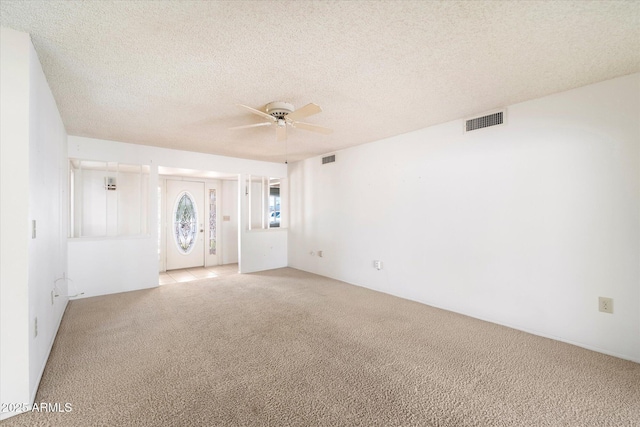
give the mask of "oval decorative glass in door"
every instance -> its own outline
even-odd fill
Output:
[[[195,201],[191,194],[184,192],[177,197],[177,201],[174,210],[174,232],[175,242],[180,253],[187,254],[191,252],[196,242],[198,235],[198,231],[197,227],[198,221],[198,215]]]

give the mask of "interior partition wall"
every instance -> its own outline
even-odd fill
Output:
[[[70,158],[92,161],[133,165],[148,165],[148,204],[146,212],[148,226],[146,232],[137,235],[101,236],[70,238],[68,243],[69,253],[69,275],[72,280],[78,297],[85,297],[154,287],[158,285],[159,261],[158,245],[162,235],[157,227],[159,206],[162,200],[162,192],[157,191],[161,181],[159,166],[192,171],[218,171],[230,175],[258,176],[286,178],[288,166],[283,164],[240,159],[110,141],[70,136],[68,146]],[[286,229],[281,229],[277,237],[275,233],[263,235],[257,245],[249,241],[244,246],[238,237],[238,263],[244,262],[251,271],[287,266]],[[240,219],[242,212],[231,209],[218,216],[218,227],[223,228],[226,236],[234,221],[224,221],[233,214],[237,219],[238,235],[245,231]],[[216,188],[230,188],[234,185],[224,184]],[[235,185],[237,194],[245,186]],[[219,251],[216,247],[216,257]]]

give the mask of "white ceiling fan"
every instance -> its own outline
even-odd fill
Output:
[[[296,110],[293,105],[285,102],[278,101],[267,104],[265,108],[266,112],[261,111],[245,105],[239,104],[238,105],[263,118],[268,120],[267,122],[233,127],[228,129],[232,130],[275,125],[277,140],[282,141],[286,139],[286,131],[287,125],[297,129],[301,129],[326,134],[330,134],[334,130],[324,127],[299,121],[299,119],[307,117],[322,111],[319,105],[312,103],[306,105]]]

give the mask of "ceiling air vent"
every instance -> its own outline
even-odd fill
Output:
[[[495,113],[471,119],[466,120],[465,132],[473,131],[476,130],[492,126],[500,125],[504,123],[504,111],[500,111]]]
[[[322,158],[322,164],[325,164],[335,162],[335,155],[331,155]]]

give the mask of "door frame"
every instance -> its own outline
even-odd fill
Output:
[[[216,180],[193,177],[189,177],[172,175],[159,175],[157,193],[158,191],[158,223],[156,224],[158,231],[158,264],[159,272],[165,272],[167,264],[166,260],[167,256],[166,250],[167,240],[167,199],[166,194],[167,186],[166,184],[167,180],[180,180],[204,183],[204,237],[205,241],[203,246],[204,254],[204,267],[209,267],[217,265],[222,265],[222,251],[223,243],[221,229],[221,220],[220,213],[222,209],[221,203],[222,199],[221,195],[222,189],[221,180]],[[208,244],[210,229],[209,218],[210,214],[209,197],[211,188],[216,190],[216,255],[209,255],[209,242]]]

